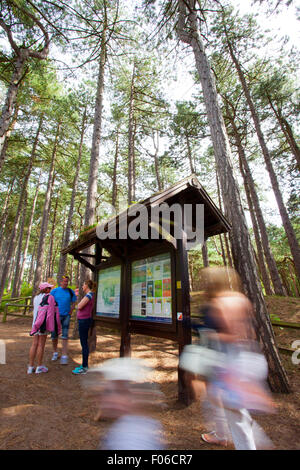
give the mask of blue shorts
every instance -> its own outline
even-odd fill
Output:
[[[64,339],[68,339],[68,335],[70,322],[70,315],[68,314],[66,315],[60,315],[60,318],[62,330],[61,338]],[[59,337],[58,336],[55,332],[52,332],[51,335],[51,339],[55,339]]]

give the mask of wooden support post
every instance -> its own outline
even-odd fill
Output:
[[[93,320],[88,336],[89,352],[91,353],[95,351],[96,350],[97,342],[97,335],[96,333],[97,325],[95,320]],[[102,247],[100,243],[96,243],[95,246],[95,265],[96,265],[100,264],[101,260],[102,252]],[[95,283],[97,282],[97,278],[98,274],[97,270],[94,270],[93,275],[93,279]],[[95,301],[94,309],[96,309],[96,303]],[[96,292],[94,294],[96,297]]]
[[[127,256],[124,258],[123,267],[121,274],[121,279],[120,302],[120,311],[121,333],[120,357],[131,357],[131,337],[130,333],[129,324],[131,310],[131,306],[130,302],[131,298],[131,282],[130,263]]]
[[[183,235],[182,240],[177,241],[176,267],[177,303],[177,312],[182,314],[182,320],[178,320],[177,324],[178,326],[178,332],[179,354],[180,355],[185,345],[190,344],[192,339],[191,335],[190,316],[190,292],[189,279],[188,264],[187,241],[186,234],[183,230]],[[178,368],[178,395],[179,401],[184,403],[187,405],[192,402],[192,397],[185,378],[185,372]]]

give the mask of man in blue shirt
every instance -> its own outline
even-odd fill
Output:
[[[68,288],[69,278],[68,276],[63,276],[60,287],[58,287],[52,290],[51,293],[54,297],[58,305],[62,329],[62,354],[60,362],[62,364],[68,364],[68,336],[70,320],[71,314],[75,307],[75,303],[77,299],[75,293],[72,289]],[[53,353],[52,360],[55,361],[58,359],[58,353],[57,349],[58,343],[58,337],[55,332],[51,334],[53,349]]]

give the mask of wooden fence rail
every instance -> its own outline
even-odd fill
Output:
[[[31,296],[29,297],[21,297],[8,299],[8,303],[5,303],[2,321],[3,323],[7,321],[6,320],[8,315],[13,316],[27,318],[32,318],[32,315],[26,315],[27,310],[29,312],[33,307],[34,306],[30,303],[32,298]],[[8,311],[9,306],[10,307],[15,307],[15,309],[23,309],[23,313],[12,313]],[[23,302],[24,303],[19,303],[19,302]]]

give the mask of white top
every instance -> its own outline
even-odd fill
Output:
[[[159,421],[145,416],[137,415],[125,415],[117,420],[110,428],[101,446],[101,450],[162,450],[163,448],[161,435],[162,427]]]
[[[40,293],[34,297],[33,304],[33,321],[32,326],[33,326],[37,317],[38,309],[39,304],[41,303],[42,299],[43,298],[45,294],[44,293]]]

